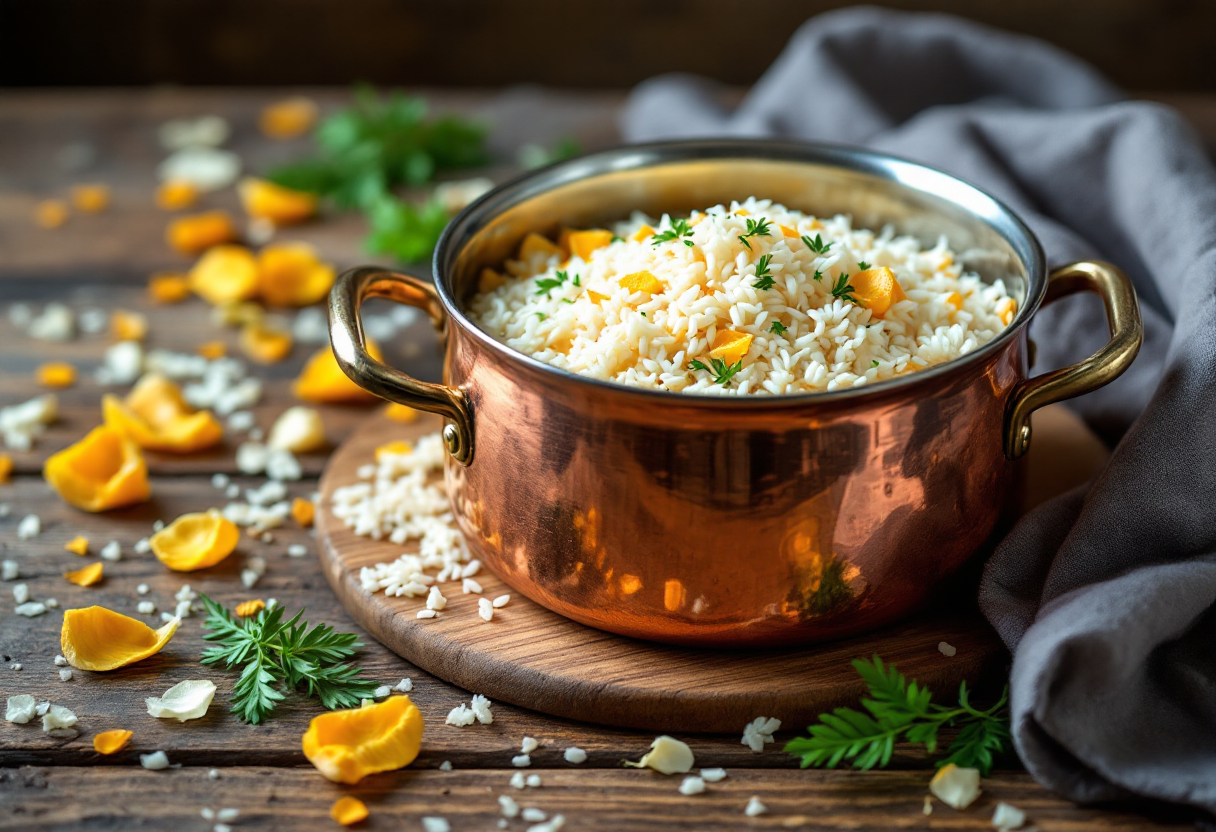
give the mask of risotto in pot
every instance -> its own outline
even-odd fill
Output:
[[[914,238],[853,227],[848,216],[818,218],[754,197],[747,201],[657,220],[638,214],[610,229],[564,230],[556,242],[531,233],[501,271],[485,268],[467,312],[475,323],[502,343],[546,363],[580,375],[626,385],[685,393],[725,395],[806,393],[840,390],[886,380],[962,357],[991,340],[1012,321],[1017,305],[1000,280],[990,285],[960,267],[944,238],[927,251]]]

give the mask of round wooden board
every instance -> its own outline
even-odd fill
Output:
[[[411,440],[440,428],[440,419],[425,414],[412,424],[401,424],[376,414],[334,453],[321,480],[317,522],[322,562],[330,585],[356,620],[383,644],[427,672],[475,693],[556,716],[620,727],[681,732],[739,732],[756,716],[776,716],[786,725],[805,725],[827,709],[855,703],[864,689],[849,662],[876,653],[934,691],[948,692],[965,679],[971,681],[1007,660],[1004,646],[976,610],[936,609],[881,631],[841,641],[794,650],[740,652],[669,647],[601,632],[557,615],[513,591],[485,568],[476,576],[489,599],[510,592],[512,600],[487,623],[477,615],[478,595],[462,594],[455,583],[445,585],[447,608],[434,619],[416,619],[424,599],[367,594],[359,583],[359,569],[416,550],[416,541],[403,546],[356,536],[329,512],[329,499],[336,488],[358,481],[357,468],[372,461],[375,446],[394,440]],[[1080,423],[1066,413],[1056,421],[1074,433]],[[953,657],[944,656],[937,647],[944,641],[958,650]],[[1036,433],[1036,443],[1050,444]]]

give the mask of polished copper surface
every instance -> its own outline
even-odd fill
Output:
[[[1082,264],[1058,271],[1051,281],[1058,293],[1086,287],[1102,294],[1111,313],[1112,347],[1049,381],[1026,380],[1027,325],[1049,288],[1040,250],[1028,230],[998,202],[943,174],[886,157],[835,148],[733,142],[672,144],[619,150],[566,164],[504,186],[469,209],[449,227],[436,255],[437,287],[381,269],[357,269],[341,277],[331,300],[331,329],[338,362],[357,382],[392,400],[448,416],[447,486],[456,516],[474,554],[516,590],[565,616],[612,632],[673,643],[725,645],[800,643],[860,632],[896,619],[922,604],[935,584],[959,567],[993,531],[1011,496],[1016,461],[1030,437],[1020,429],[1034,407],[1106,383],[1129,363],[1139,342],[1139,319],[1126,277],[1106,264]],[[728,398],[643,391],[574,376],[509,350],[473,326],[460,311],[478,266],[500,261],[527,231],[590,224],[640,208],[653,212],[682,210],[758,194],[813,213],[846,211],[871,228],[888,222],[930,241],[945,232],[969,269],[1006,282],[1021,304],[1008,331],[965,358],[896,380],[840,393]],[[362,298],[374,294],[427,308],[446,339],[445,385],[424,385],[366,356],[358,311]],[[1009,440],[1007,423],[1022,439]]]

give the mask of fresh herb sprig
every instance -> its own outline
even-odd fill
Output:
[[[748,242],[748,238],[760,236],[771,236],[770,227],[770,222],[764,218],[757,220],[750,218],[745,218],[746,229],[744,235],[739,235],[738,239],[750,250],[752,245]]]
[[[225,608],[205,595],[199,595],[207,610],[204,639],[214,644],[203,651],[201,662],[210,665],[223,665],[226,669],[241,668],[241,673],[234,687],[231,710],[245,722],[256,724],[270,716],[277,703],[285,698],[284,691],[305,688],[308,695],[317,697],[328,709],[357,707],[363,698],[373,698],[376,683],[361,677],[362,671],[347,662],[362,645],[356,635],[336,632],[326,624],[311,625],[302,620],[303,608],[287,621],[283,621],[284,608],[279,606],[261,611],[251,618],[237,619]]]
[[[668,230],[656,233],[651,238],[652,245],[658,245],[664,242],[680,240],[688,247],[692,247],[695,243],[690,239],[681,239],[692,236],[694,232],[686,219],[672,219],[671,226]]]
[[[831,295],[836,298],[853,303],[858,303],[852,293],[857,290],[849,283],[849,277],[847,272],[842,271],[831,290]]]
[[[807,235],[802,235],[801,239],[806,246],[813,252],[820,255],[826,255],[832,247],[832,242],[825,242],[821,239],[821,235],[817,234],[813,240]]]
[[[743,367],[741,359],[733,365],[729,365],[722,359],[713,357],[710,361],[711,366],[707,366],[701,361],[694,359],[689,364],[690,369],[706,371],[714,375],[713,382],[724,386],[728,385],[732,379]]]
[[[763,290],[771,289],[775,284],[775,278],[770,274],[769,266],[772,255],[766,254],[761,256],[757,264],[755,277],[758,278],[752,287]]]
[[[770,334],[782,335],[789,330],[788,328],[778,320],[773,320],[769,329]]]
[[[990,772],[994,756],[1004,751],[1010,739],[1006,689],[995,704],[984,710],[972,706],[965,681],[960,686],[957,708],[933,704],[931,691],[906,678],[893,666],[885,664],[876,654],[871,660],[856,659],[851,663],[868,686],[868,696],[860,701],[865,711],[839,707],[830,714],[821,714],[818,723],[808,728],[810,736],[795,738],[784,747],[787,752],[801,759],[801,767],[818,766],[835,767],[845,761],[862,770],[886,766],[890,761],[895,743],[900,740],[925,745],[930,754],[936,752],[939,732],[946,725],[960,728],[958,735],[947,749],[947,756],[937,763],[977,768],[985,775]]]
[[[536,282],[537,289],[536,294],[543,294],[548,297],[550,291],[563,285],[568,278],[568,272],[559,270],[555,274],[555,278],[539,278]],[[574,285],[578,286],[578,276],[576,275],[574,281]]]

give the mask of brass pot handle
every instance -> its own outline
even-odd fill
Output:
[[[1134,289],[1128,277],[1117,267],[1109,263],[1094,261],[1082,261],[1055,269],[1049,275],[1044,306],[1066,296],[1082,291],[1093,291],[1101,297],[1105,307],[1111,338],[1107,345],[1084,361],[1025,380],[1013,389],[1006,408],[1005,435],[1005,455],[1012,460],[1022,456],[1028,448],[1031,436],[1030,417],[1034,410],[1057,401],[1082,395],[1106,385],[1122,374],[1131,364],[1138,352],[1142,341],[1142,322]]]
[[[339,367],[359,386],[387,400],[442,415],[449,420],[442,433],[447,450],[461,465],[470,465],[473,455],[473,425],[471,409],[467,398],[463,392],[441,384],[422,382],[375,359],[368,353],[360,315],[361,304],[369,297],[380,297],[424,310],[439,334],[441,341],[446,341],[447,315],[433,287],[427,283],[408,275],[377,267],[360,267],[348,271],[339,276],[329,296],[329,326],[332,349]]]

